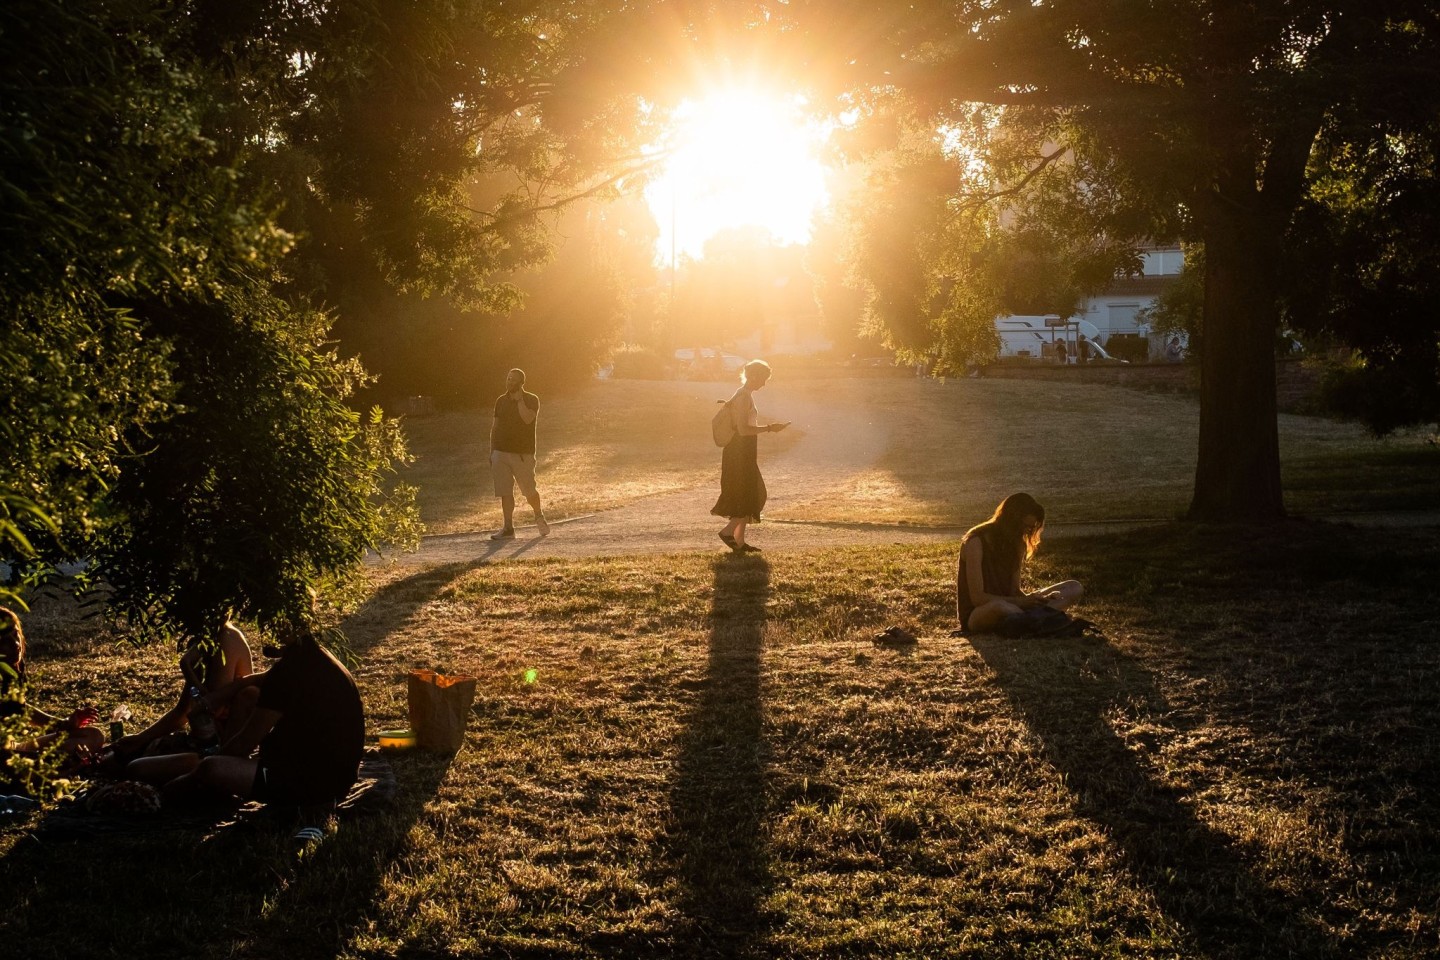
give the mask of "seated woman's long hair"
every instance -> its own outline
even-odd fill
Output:
[[[978,535],[986,548],[986,565],[994,564],[993,569],[999,571],[1018,571],[1022,562],[1031,558],[1040,544],[1045,516],[1045,509],[1029,493],[1019,492],[1006,497],[998,506],[991,518],[967,531],[964,541]],[[1036,518],[1038,522],[1033,531],[1026,532],[1023,521],[1027,516]]]

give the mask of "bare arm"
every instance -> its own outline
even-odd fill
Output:
[[[527,393],[522,390],[516,398],[517,411],[522,423],[529,424],[534,422],[538,414],[539,399],[536,395]]]
[[[163,715],[142,731],[122,738],[116,745],[123,753],[136,750],[150,741],[179,730],[183,725],[188,715],[189,701],[186,691],[182,689],[176,703]]]
[[[236,694],[248,687],[261,685],[270,671],[265,671],[260,673],[238,677],[210,692],[205,695],[205,699],[212,712],[229,704]]]
[[[208,665],[206,683],[202,686],[199,668],[204,655],[200,647],[193,647],[180,657],[179,666],[188,686],[209,687],[205,698],[212,711],[228,702],[239,689],[250,684],[243,682],[253,666],[250,650],[242,632],[228,624],[221,633],[219,648]],[[141,732],[122,738],[117,745],[123,751],[134,750],[150,741],[181,729],[188,718],[190,703],[187,689],[182,689],[176,702],[167,712]]]
[[[264,738],[271,731],[282,715],[278,710],[257,707],[250,715],[241,729],[224,744],[220,751],[221,754],[244,758],[249,757]]]
[[[731,408],[736,413],[736,425],[737,433],[741,435],[750,436],[771,432],[777,432],[787,427],[788,423],[774,422],[762,425],[757,423],[758,414],[752,398],[743,391],[732,398],[731,404],[740,404]]]
[[[49,714],[41,709],[26,704],[24,707],[28,721],[33,726],[58,730],[63,728],[78,729],[78,718],[83,715],[84,710],[76,710],[68,719]]]

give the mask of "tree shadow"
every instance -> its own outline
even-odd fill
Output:
[[[449,771],[454,756],[416,753],[392,759],[400,789],[394,802],[382,811],[346,817],[312,854],[300,859],[291,838],[295,823],[263,812],[239,816],[217,814],[209,824],[201,814],[182,822],[114,822],[107,832],[72,833],[58,840],[41,833],[17,841],[0,861],[0,894],[25,908],[0,915],[0,941],[17,949],[13,955],[43,960],[83,956],[230,957],[333,956],[340,952],[375,901],[383,874],[404,850],[410,832]]]
[[[340,627],[352,652],[359,654],[375,646],[402,626],[426,604],[437,597],[440,592],[468,572],[487,563],[489,558],[501,548],[497,543],[479,557],[422,569],[418,572],[390,583],[375,592],[359,607],[345,618]]]
[[[758,907],[771,882],[763,850],[761,826],[765,805],[764,782],[766,759],[762,735],[760,675],[770,575],[769,566],[762,558],[726,556],[715,561],[708,665],[698,699],[686,722],[670,798],[674,823],[670,849],[683,886],[680,907],[688,928],[676,933],[684,956],[738,956],[748,954],[761,933],[763,921]]]
[[[1132,658],[1106,644],[1081,641],[1010,640],[976,634],[969,639],[1034,734],[1045,744],[1046,758],[1063,776],[1079,814],[1102,826],[1128,868],[1152,896],[1168,918],[1183,929],[1206,956],[1245,958],[1274,955],[1315,957],[1340,955],[1341,945],[1307,915],[1319,905],[1302,902],[1265,882],[1251,858],[1227,835],[1201,821],[1184,793],[1160,783],[1138,754],[1106,720],[1116,709],[1126,709],[1175,727],[1167,702],[1151,674]]]
[[[414,751],[391,758],[401,790],[392,810],[341,822],[338,830],[326,838],[316,850],[301,862],[287,849],[269,864],[269,874],[284,881],[264,897],[257,923],[244,930],[229,945],[228,955],[259,958],[339,955],[371,916],[380,894],[382,880],[394,861],[403,857],[409,847],[411,830],[424,816],[428,804],[436,796],[456,755]],[[218,858],[240,854],[244,836],[227,836],[216,853]],[[279,834],[284,847],[289,848],[289,828]]]

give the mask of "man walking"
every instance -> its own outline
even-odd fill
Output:
[[[533,510],[539,533],[543,536],[549,533],[549,525],[544,517],[535,479],[535,426],[539,404],[538,396],[524,390],[525,373],[517,368],[509,371],[506,378],[506,391],[496,402],[490,437],[491,453],[490,457],[495,491],[501,502],[503,517],[503,528],[491,536],[492,540],[514,539],[515,535],[513,517],[515,503],[514,489],[517,484]]]

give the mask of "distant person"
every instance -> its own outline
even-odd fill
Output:
[[[162,784],[193,765],[192,760],[175,760],[177,754],[201,753],[216,748],[247,719],[228,702],[222,705],[215,702],[215,696],[238,680],[250,676],[254,669],[252,652],[243,631],[227,620],[207,643],[193,638],[178,663],[183,680],[175,705],[146,729],[124,737],[112,744],[111,772],[123,772],[124,777]]]
[[[515,538],[513,519],[515,505],[514,490],[517,485],[534,511],[536,526],[541,536],[549,535],[550,527],[544,516],[535,480],[536,452],[536,434],[535,427],[539,405],[538,396],[525,390],[525,373],[517,368],[509,371],[506,378],[506,392],[496,400],[490,436],[490,457],[495,493],[500,500],[503,514],[503,528],[490,536],[492,540],[506,540]]]
[[[746,528],[750,522],[759,522],[768,493],[758,466],[758,434],[783,430],[789,422],[773,422],[763,425],[757,423],[758,416],[752,394],[765,386],[771,375],[771,368],[762,360],[752,360],[741,369],[741,385],[727,403],[736,428],[735,436],[723,447],[720,496],[710,513],[728,519],[728,523],[719,533],[719,538],[736,553],[759,552],[760,548],[746,542]]]
[[[1057,340],[1055,347],[1055,353],[1058,363],[1063,365],[1068,363],[1068,349],[1066,340]]]
[[[22,716],[34,730],[34,738],[11,745],[10,752],[24,756],[36,756],[58,745],[64,756],[63,765],[70,765],[97,754],[104,742],[104,733],[91,725],[97,717],[96,708],[89,706],[78,708],[63,718],[51,715],[24,702],[24,692],[27,670],[25,637],[19,616],[10,609],[0,605],[0,694],[7,698],[0,701],[0,719]],[[5,765],[7,751],[0,746],[0,784],[8,781]]]
[[[1008,617],[1041,606],[1064,612],[1084,594],[1083,586],[1076,580],[1067,580],[1027,593],[1022,589],[1022,567],[1039,546],[1045,518],[1044,508],[1028,493],[1015,493],[1003,500],[990,519],[970,529],[963,537],[957,568],[956,594],[959,625],[963,631],[979,633],[992,631]]]
[[[300,629],[282,646],[278,661],[265,672],[238,679],[216,694],[216,706],[246,707],[247,719],[212,756],[194,758],[189,770],[165,784],[163,794],[167,801],[209,795],[232,796],[292,807],[324,807],[344,797],[356,781],[364,747],[365,723],[361,698],[351,673],[305,629]]]
[[[1164,354],[1167,362],[1176,363],[1180,362],[1183,358],[1183,350],[1178,336],[1172,336],[1166,346]]]
[[[1077,362],[1081,364],[1089,363],[1091,356],[1091,343],[1086,335],[1080,334],[1077,345]]]

